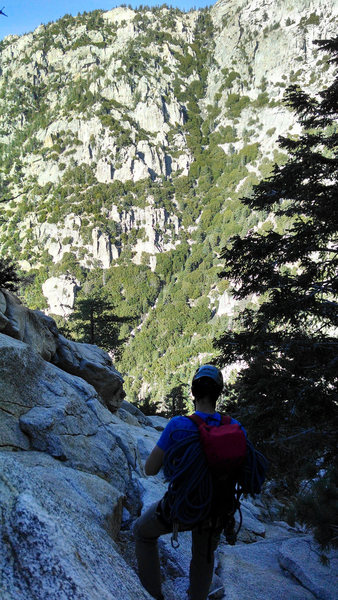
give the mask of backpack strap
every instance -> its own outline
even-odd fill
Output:
[[[221,415],[221,424],[224,425],[230,425],[231,423],[231,417],[228,415]]]
[[[198,415],[194,413],[194,414],[187,416],[187,418],[188,418],[195,423],[198,427],[204,423],[204,420]]]
[[[188,418],[195,423],[198,427],[204,423],[206,422],[200,417],[200,416],[195,413],[186,417]],[[231,417],[228,415],[221,415],[221,424],[223,425],[227,425],[231,423]]]

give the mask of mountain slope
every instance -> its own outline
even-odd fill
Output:
[[[171,388],[190,377],[197,361],[213,355],[212,339],[221,329],[230,326],[234,308],[226,290],[226,283],[217,281],[220,268],[218,254],[231,234],[244,232],[250,227],[284,227],[286,223],[271,223],[267,215],[250,215],[240,201],[262,177],[269,175],[274,162],[284,161],[276,142],[278,135],[298,135],[293,116],[282,103],[284,89],[293,82],[314,93],[332,79],[331,68],[312,44],[313,39],[334,36],[337,22],[337,4],[332,0],[273,1],[221,0],[210,9],[183,13],[176,9],[161,8],[133,10],[121,7],[108,12],[96,11],[76,17],[67,16],[19,38],[10,37],[1,42],[0,134],[1,172],[1,229],[2,253],[12,255],[28,274],[24,295],[31,307],[46,308],[48,304],[42,293],[42,286],[50,304],[54,294],[54,311],[65,316],[72,310],[75,289],[102,288],[120,316],[134,319],[121,327],[121,337],[127,340],[118,368],[133,374],[127,379],[130,399],[145,399],[148,395],[161,402]],[[60,297],[68,290],[67,300]]]

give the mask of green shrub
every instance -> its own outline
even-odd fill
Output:
[[[267,92],[263,92],[259,94],[257,98],[253,103],[253,104],[255,107],[256,108],[261,108],[269,104],[269,97]]]
[[[227,115],[232,118],[235,118],[239,117],[243,109],[250,104],[250,98],[247,96],[243,96],[234,93],[229,95],[226,101],[225,105],[228,110]]]

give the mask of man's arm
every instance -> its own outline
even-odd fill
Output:
[[[158,446],[156,444],[146,461],[145,466],[145,472],[147,476],[156,475],[162,467],[164,456],[164,451]]]
[[[171,446],[172,442],[171,438],[173,430],[177,429],[177,425],[181,423],[181,417],[173,417],[166,426],[162,432],[160,437],[157,443],[150,454],[145,464],[145,471],[146,475],[156,475],[160,470],[163,464],[165,454]]]

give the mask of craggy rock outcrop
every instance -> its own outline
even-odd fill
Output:
[[[45,360],[50,361],[56,352],[58,333],[54,320],[37,310],[31,310],[24,306],[17,297],[5,290],[0,290],[0,331],[5,334],[15,338],[24,342],[35,349]]]
[[[115,369],[108,354],[97,346],[69,341],[59,333],[54,320],[38,310],[31,310],[24,306],[17,297],[3,289],[0,293],[0,332],[20,340],[32,348],[44,359],[55,364],[64,370],[83,379],[95,387],[102,401],[113,413],[118,409],[124,398],[122,375]]]
[[[28,452],[16,453],[0,452],[0,494],[2,510],[0,533],[1,599],[12,600],[123,600],[134,598],[145,600],[151,598],[142,588],[135,573],[125,562],[114,539],[118,533],[122,509],[122,496],[115,488],[100,477],[69,468],[45,454],[38,452]]]
[[[22,342],[0,334],[0,356],[1,388],[4,392],[0,400],[2,447],[9,449],[34,449],[48,454],[62,461],[69,466],[89,472],[98,474],[114,484],[119,489],[125,492],[129,483],[129,460],[136,469],[135,454],[129,450],[127,442],[117,440],[117,436],[108,426],[115,421],[113,415],[101,406],[95,389],[82,379],[71,375],[44,360],[30,347]],[[18,377],[18,367],[23,375]]]
[[[62,316],[67,317],[71,314],[74,308],[76,293],[79,288],[79,283],[76,278],[68,274],[66,275],[62,275],[58,277],[50,277],[42,284],[42,291],[48,303],[49,309],[49,313]]]
[[[117,410],[123,401],[124,393],[122,387],[123,379],[120,373],[113,367],[112,362],[108,354],[97,346],[93,345],[75,342],[68,340],[59,334],[57,351],[53,357],[53,363],[62,369],[85,380],[95,388],[106,407],[113,412]]]
[[[321,564],[318,560],[318,549],[311,536],[306,536],[299,538],[286,540],[281,546],[279,550],[278,558],[280,566],[284,569],[307,589],[311,591],[316,597],[322,600],[333,600],[337,597],[338,581],[338,556],[336,552],[331,551],[328,556],[330,563],[330,567],[329,571],[325,564]]]
[[[128,520],[141,509],[137,478],[143,475],[142,461],[156,441],[158,433],[149,426],[145,417],[137,409],[129,411],[128,403],[124,403],[123,418],[107,410],[98,399],[95,389],[82,379],[69,374],[43,359],[32,347],[17,339],[0,333],[0,504],[2,508],[0,524],[0,562],[1,596],[7,600],[109,600],[135,598],[146,599],[150,597],[142,588],[135,573],[124,560],[116,541],[121,526],[122,512]]]

